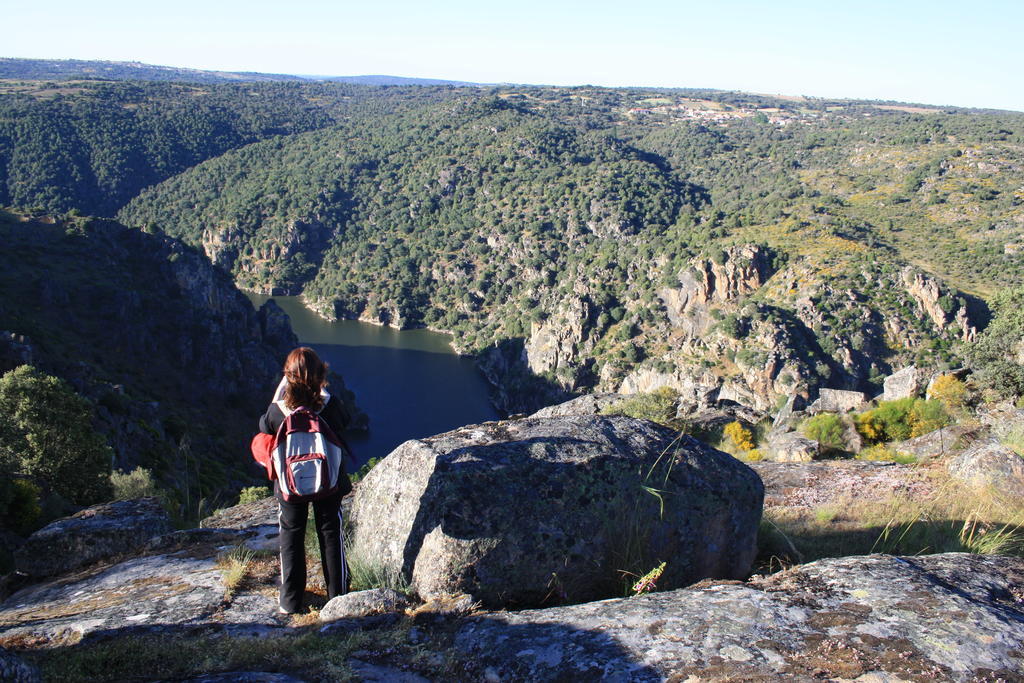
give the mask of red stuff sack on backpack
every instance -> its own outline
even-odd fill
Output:
[[[343,471],[342,458],[347,449],[342,441],[319,415],[306,408],[298,408],[286,416],[274,438],[274,442],[270,452],[273,474],[276,478],[282,498],[288,502],[307,502],[327,497],[337,492]]]
[[[257,433],[253,438],[250,446],[253,457],[257,462],[266,469],[268,479],[272,481],[275,479],[275,475],[273,465],[272,453],[274,446],[275,436],[263,433]]]

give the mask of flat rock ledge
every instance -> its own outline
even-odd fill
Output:
[[[0,606],[0,645],[17,648],[28,646],[72,644],[92,636],[121,635],[144,631],[151,632],[188,626],[214,626],[236,635],[259,635],[284,626],[287,620],[277,614],[276,596],[257,593],[244,593],[227,598],[222,571],[216,564],[216,557],[206,552],[183,551],[178,553],[141,557],[30,587],[16,593]]]
[[[753,462],[748,464],[761,478],[765,487],[765,509],[784,508],[799,510],[810,510],[820,506],[838,504],[854,501],[881,501],[898,495],[920,500],[932,494],[935,486],[926,475],[927,469],[916,465],[900,465],[896,463],[848,460],[823,460],[811,462]]]
[[[484,679],[548,681],[561,680],[648,681],[673,680],[766,680],[957,681],[989,680],[1024,681],[1024,559],[955,553],[909,558],[878,555],[823,560],[746,583],[705,581],[691,588],[571,606],[507,613],[492,613],[468,619],[456,635],[456,650]]]
[[[142,547],[153,538],[171,531],[170,519],[155,497],[107,503],[87,508],[69,517],[58,520],[33,533],[17,551],[15,561],[18,572],[32,576],[51,576],[61,574],[100,560],[132,552]]]

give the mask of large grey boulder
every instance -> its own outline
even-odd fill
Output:
[[[141,549],[153,538],[171,530],[169,516],[154,497],[135,500],[118,501],[89,507],[69,517],[58,520],[33,533],[14,555],[17,571],[33,576],[52,576],[108,558],[126,554]]]
[[[376,466],[357,488],[352,511],[355,523],[350,552],[354,559],[377,562],[383,572],[402,572],[422,597],[467,593],[488,606],[526,605],[550,602],[576,602],[619,594],[630,573],[643,573],[665,560],[664,587],[682,586],[706,576],[741,578],[747,573],[756,550],[756,537],[764,489],[756,473],[732,457],[654,423],[623,417],[578,416],[555,418],[533,418],[471,426],[433,437],[404,443]]]
[[[549,609],[489,614],[468,619],[455,636],[455,652],[467,665],[467,678],[543,681],[590,680],[643,681],[765,681],[784,680],[933,681],[1020,680],[1024,664],[1024,560],[1019,558],[948,554],[907,558],[878,555],[823,560],[743,584],[711,582],[689,589]]]
[[[975,444],[953,459],[947,465],[952,477],[973,486],[993,488],[1002,494],[1015,497],[1024,497],[1024,458],[1014,451],[993,440],[987,440]]]
[[[924,373],[914,366],[908,366],[883,379],[883,389],[882,400],[889,401],[918,396],[922,391],[925,381]]]
[[[819,398],[808,407],[807,412],[814,414],[825,412],[843,413],[861,409],[866,405],[866,397],[864,392],[832,389],[820,389]]]
[[[764,447],[765,459],[774,462],[809,462],[818,457],[819,449],[817,442],[807,438],[797,432],[772,432]]]

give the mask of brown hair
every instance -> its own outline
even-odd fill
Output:
[[[287,384],[283,397],[285,405],[290,409],[305,407],[315,410],[320,410],[323,405],[321,391],[327,384],[328,365],[320,359],[313,349],[306,347],[300,347],[291,351],[287,357],[283,369]]]

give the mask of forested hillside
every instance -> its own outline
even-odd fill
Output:
[[[253,83],[236,85],[6,82],[0,117],[0,202],[61,212],[117,213],[124,223],[184,239],[250,289],[303,294],[309,305],[327,317],[354,317],[397,326],[424,325],[453,332],[458,349],[478,355],[509,410],[529,407],[567,391],[675,388],[696,402],[726,397],[766,411],[792,392],[813,396],[821,386],[876,390],[881,377],[907,362],[955,366],[960,349],[987,320],[986,298],[1024,280],[1024,188],[1024,115],[869,102],[777,98],[711,91],[514,87],[378,87],[332,84]]]
[[[499,384],[515,384],[539,374],[556,390],[643,389],[668,383],[698,400],[713,391],[767,410],[780,395],[827,386],[868,389],[902,363],[955,364],[955,344],[970,339],[986,313],[981,299],[1024,278],[1019,246],[1024,219],[1019,173],[1024,163],[1024,117],[1016,114],[948,111],[882,104],[782,102],[731,94],[610,91],[597,89],[501,89],[414,108],[394,116],[351,117],[334,127],[246,147],[205,163],[140,195],[120,215],[129,224],[155,226],[201,247],[245,287],[303,293],[310,305],[328,317],[358,317],[398,326],[423,325],[454,331],[459,349],[485,356],[484,365]]]
[[[144,188],[168,178],[206,160],[255,141],[326,127],[352,111],[371,112],[389,111],[443,95],[445,89],[395,88],[385,92],[363,86],[340,84],[260,83],[228,84],[72,81],[59,82],[10,80],[0,82],[0,204],[59,214],[73,210],[89,215],[112,216]]]

